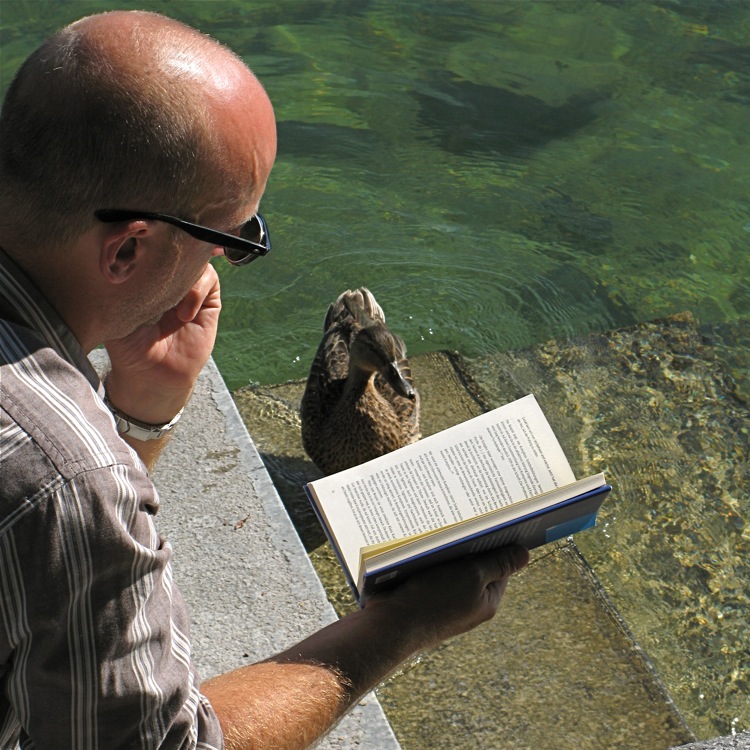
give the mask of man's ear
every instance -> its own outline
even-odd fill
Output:
[[[144,240],[149,231],[145,222],[141,221],[130,222],[120,231],[113,231],[104,238],[100,251],[100,272],[109,283],[118,284],[127,281],[133,274],[142,258],[145,249]]]

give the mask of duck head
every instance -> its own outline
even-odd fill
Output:
[[[402,340],[394,335],[382,321],[371,319],[371,321],[361,329],[353,340],[350,351],[350,372],[353,367],[362,373],[367,375],[368,379],[379,372],[399,395],[412,400],[417,396],[412,386],[404,377],[399,366],[399,361],[405,356],[405,348]]]

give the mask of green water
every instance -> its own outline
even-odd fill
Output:
[[[215,358],[231,389],[251,382],[272,383],[306,376],[328,303],[347,287],[369,285],[413,353],[448,348],[471,357],[692,309],[703,322],[730,320],[750,314],[750,156],[748,152],[750,88],[750,6],[745,2],[577,2],[464,1],[460,2],[313,2],[2,2],[2,86],[23,58],[52,29],[87,12],[116,7],[147,7],[187,21],[235,48],[261,77],[274,103],[279,121],[279,157],[262,205],[272,231],[274,254],[249,268],[234,269],[220,263],[226,304]]]
[[[746,362],[750,303],[750,3],[709,0],[523,2],[519,0],[385,2],[360,0],[237,2],[18,2],[3,0],[0,4],[1,84],[3,90],[23,58],[52,30],[89,12],[118,7],[159,10],[196,26],[234,48],[261,77],[274,103],[279,123],[279,156],[262,205],[275,245],[271,255],[245,269],[219,262],[225,305],[215,357],[229,387],[305,378],[319,338],[326,306],[345,288],[369,286],[413,354],[449,348],[480,364],[485,356],[691,310],[703,324],[736,323],[737,362]],[[746,638],[717,658],[735,660],[744,688],[749,660]],[[748,728],[722,713],[711,726],[719,733]],[[747,534],[747,495],[739,493],[737,515]],[[644,572],[655,579],[670,577],[666,566]],[[720,477],[722,468],[705,463],[703,474]],[[614,566],[618,555],[604,548]]]
[[[224,269],[227,309],[216,359],[230,386],[304,377],[316,346],[325,307],[344,288],[369,285],[413,352],[447,348],[473,356],[691,309],[705,322],[736,318],[750,311],[748,109],[750,101],[750,11],[746,4],[602,3],[568,2],[460,2],[305,4],[302,18],[295,18],[292,6],[247,35],[248,60],[264,81],[278,111],[280,156],[263,206],[275,231],[276,253],[262,269]],[[238,17],[206,27],[231,43]]]

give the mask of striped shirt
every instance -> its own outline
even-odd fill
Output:
[[[152,523],[160,501],[140,459],[117,434],[112,417],[102,402],[103,388],[87,357],[64,323],[12,261],[0,249],[0,748],[150,749],[163,748],[223,749],[222,734],[215,714],[199,690],[199,681],[191,659],[186,606],[172,579],[171,548]]]

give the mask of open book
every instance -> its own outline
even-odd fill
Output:
[[[610,488],[601,473],[576,481],[562,449],[534,396],[530,395],[363,464],[305,485],[306,491],[360,604],[371,594],[402,582],[408,575],[428,565],[516,542],[530,549],[594,526],[598,509]]]

